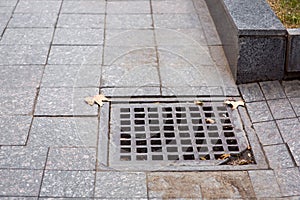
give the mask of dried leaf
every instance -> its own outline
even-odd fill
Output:
[[[194,102],[195,105],[203,106],[203,102],[198,100],[197,100],[195,101]]]
[[[95,102],[93,97],[86,97],[85,100],[85,102],[91,106],[93,106]]]
[[[228,158],[232,155],[228,154],[223,154],[218,158],[222,160],[223,160]]]
[[[205,119],[205,120],[207,124],[212,124],[216,123],[215,120],[211,119],[212,118],[209,118]]]
[[[224,102],[224,103],[229,106],[234,110],[235,108],[236,110],[238,106],[243,106],[244,108],[245,104],[244,101],[241,100],[237,101],[232,100],[228,100]]]
[[[206,160],[206,158],[204,157],[200,157],[200,160]]]
[[[104,94],[98,94],[100,95],[96,95],[92,97],[87,97],[85,98],[85,102],[91,106],[95,105],[93,104],[96,103],[101,107],[103,106],[103,102],[106,102],[110,100],[103,95]]]

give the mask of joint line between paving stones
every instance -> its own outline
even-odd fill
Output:
[[[103,29],[103,39],[102,58],[101,67],[100,74],[100,78],[99,93],[101,93],[101,91],[100,91],[102,86],[103,78],[103,74],[102,76],[103,70],[103,68],[105,60],[104,61],[105,57],[105,53],[106,37],[106,32],[107,28],[106,30],[107,13],[107,0],[105,0],[105,10],[104,14]]]
[[[6,24],[6,25],[1,35],[0,36],[1,39],[0,40],[1,41],[5,32],[6,32],[6,30],[8,27],[8,25],[13,17],[15,11],[18,5],[20,0],[17,0],[17,2],[13,9],[11,13],[11,15],[7,23]]]
[[[47,154],[46,158],[43,171],[41,180],[38,194],[38,197],[40,197],[42,187],[43,183],[43,180],[45,175],[46,167],[50,151],[50,147],[49,146],[47,152],[46,156]]]
[[[160,95],[162,95],[162,80],[160,70],[160,66],[159,62],[160,63],[158,50],[158,46],[156,34],[155,29],[156,31],[154,24],[155,23],[154,18],[153,9],[152,0],[150,0],[150,9],[152,24],[154,40],[155,50],[156,54],[157,70],[158,74],[160,91]]]

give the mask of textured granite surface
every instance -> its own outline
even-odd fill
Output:
[[[300,28],[296,29],[287,29],[288,33],[288,44],[287,48],[288,53],[287,60],[287,71],[290,72],[300,72],[300,47],[299,49],[300,43]]]

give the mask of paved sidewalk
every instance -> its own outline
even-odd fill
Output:
[[[248,84],[236,86],[232,77],[218,36],[204,0],[23,0],[0,0],[0,172],[0,199],[49,199],[53,198],[102,199],[246,199],[300,199],[300,80],[278,82],[274,81]],[[259,169],[244,170],[171,172],[137,170],[129,171],[116,170],[112,168],[102,169],[98,159],[102,149],[100,136],[107,127],[103,125],[100,116],[103,109],[87,105],[84,101],[84,97],[96,95],[101,93],[112,99],[159,98],[163,97],[201,99],[227,98],[244,99],[251,122],[251,129],[259,141],[252,145],[261,147],[263,151],[262,157],[266,162],[266,166]]]

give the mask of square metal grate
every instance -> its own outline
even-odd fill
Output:
[[[220,162],[220,157],[225,154],[239,154],[247,148],[248,144],[243,131],[239,115],[223,104],[223,102],[206,102],[202,106],[191,103],[161,103],[157,104],[153,103],[139,104],[111,104],[110,142],[110,154],[109,158],[112,165],[128,164],[129,163],[136,165],[149,163],[154,164],[172,163],[191,164],[197,164],[205,162],[206,164]]]

